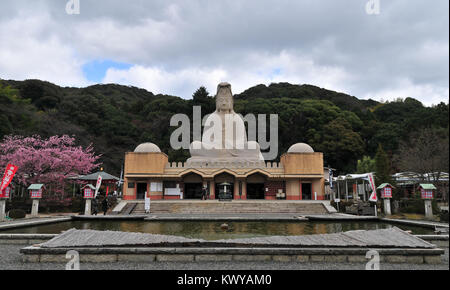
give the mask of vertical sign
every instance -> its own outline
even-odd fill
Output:
[[[99,175],[97,181],[95,193],[95,198],[96,198],[102,182],[102,177],[103,176]]]
[[[17,171],[18,167],[14,165],[8,164],[8,165],[5,171],[0,187],[0,195],[2,195],[4,190],[6,189],[11,182],[14,176]]]

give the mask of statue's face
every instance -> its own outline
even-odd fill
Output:
[[[231,89],[228,87],[219,87],[218,92],[216,98],[216,105],[217,109],[222,110],[232,110],[233,108]]]
[[[220,96],[218,99],[218,103],[217,105],[220,110],[228,110],[232,109],[230,99],[224,96]]]

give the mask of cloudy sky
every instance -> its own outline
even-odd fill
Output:
[[[80,14],[67,14],[66,7],[68,0],[0,0],[0,78],[20,80],[34,78],[45,80],[64,86],[82,87],[97,83],[116,83],[141,87],[153,92],[171,94],[190,99],[193,92],[203,84],[214,95],[218,82],[229,81],[235,94],[255,85],[276,82],[288,82],[296,84],[310,84],[347,93],[357,97],[389,100],[397,98],[414,97],[429,105],[449,100],[449,0],[443,0],[236,0],[185,0],[181,1],[155,0],[80,0]],[[380,1],[379,14],[367,14],[367,1]]]

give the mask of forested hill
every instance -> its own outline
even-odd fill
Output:
[[[46,136],[67,134],[76,136],[79,144],[85,146],[93,142],[96,153],[102,154],[102,160],[106,171],[118,175],[123,162],[124,152],[131,151],[139,144],[145,142],[155,142],[169,157],[173,161],[184,161],[189,155],[187,151],[174,151],[169,147],[170,133],[176,128],[169,126],[170,118],[177,113],[183,113],[192,116],[192,105],[202,105],[202,115],[212,112],[215,108],[214,98],[203,87],[193,93],[193,99],[186,100],[179,97],[152,93],[138,88],[111,84],[90,86],[86,88],[63,88],[50,83],[37,80],[17,81],[0,81],[0,138],[9,134],[29,135],[36,134]],[[356,167],[356,161],[364,156],[374,156],[379,143],[391,155],[397,152],[400,141],[411,139],[411,134],[424,127],[436,130],[441,134],[448,136],[449,105],[443,103],[430,107],[425,107],[417,100],[410,98],[387,103],[381,103],[371,100],[361,100],[355,97],[309,85],[294,85],[287,83],[279,83],[268,86],[257,85],[235,96],[235,111],[244,115],[248,113],[259,114],[279,114],[279,156],[293,144],[299,142],[307,142],[317,151],[324,152],[325,164],[339,169],[341,173],[352,172]]]

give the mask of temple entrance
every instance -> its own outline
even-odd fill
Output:
[[[141,200],[145,199],[145,193],[147,190],[147,183],[137,183],[137,194],[136,199]]]
[[[184,188],[184,199],[201,199],[202,197],[202,183],[185,183]]]
[[[220,199],[220,195],[222,192],[222,198],[228,197],[229,198],[231,194],[231,199],[235,198],[234,197],[234,176],[225,172],[215,176],[214,180],[215,184],[215,199]],[[226,193],[225,190],[225,186],[226,188]]]
[[[259,173],[254,173],[256,174],[249,175],[247,178],[247,199],[265,199],[265,188],[266,176],[263,175]]]
[[[197,174],[193,173],[189,173],[183,177],[184,187],[184,191],[183,198],[186,199],[201,199],[202,195],[203,180],[201,176]]]
[[[252,184],[247,184],[247,199],[265,199],[264,184],[265,183],[250,183]]]
[[[224,182],[225,183],[215,184],[215,199],[223,199],[221,200],[228,199],[233,199],[234,183],[230,183]]]
[[[303,183],[301,184],[302,194],[302,199],[305,200],[311,200],[312,198],[312,184],[310,183]]]

